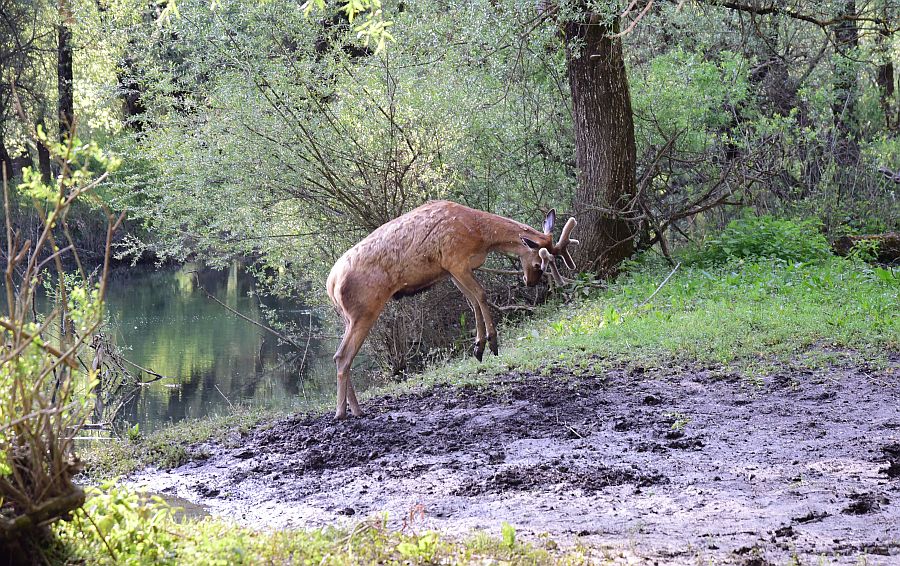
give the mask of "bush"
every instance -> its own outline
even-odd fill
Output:
[[[768,215],[760,216],[746,215],[740,219],[732,221],[719,236],[709,241],[699,249],[687,251],[684,255],[684,261],[689,264],[700,265],[719,265],[735,259],[779,259],[793,263],[801,263],[818,261],[830,255],[830,245],[820,230],[820,224],[814,220],[794,220],[778,219]]]
[[[105,174],[95,178],[91,166],[99,163],[108,172],[117,167],[117,160],[101,152],[95,144],[84,144],[76,138],[69,143],[56,143],[38,131],[38,140],[49,148],[61,172],[52,184],[45,184],[40,174],[26,167],[19,191],[33,201],[43,225],[35,240],[22,240],[6,215],[6,314],[0,320],[0,497],[0,556],[10,557],[4,563],[28,563],[32,547],[40,547],[48,536],[47,525],[67,517],[85,501],[84,491],[71,480],[81,467],[73,452],[75,437],[89,417],[98,372],[90,369],[90,343],[102,320],[102,307],[112,236],[123,217],[116,219],[100,200],[95,201],[107,215],[105,258],[99,277],[85,273],[66,224],[66,215],[75,201],[92,197],[89,191],[103,181]],[[52,308],[45,314],[36,313],[34,307],[40,284],[46,285]],[[79,268],[77,274],[65,273],[61,257],[72,253]],[[4,204],[8,204],[10,192],[5,174],[2,185]]]

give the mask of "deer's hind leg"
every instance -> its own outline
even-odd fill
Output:
[[[341,420],[346,419],[348,403],[351,413],[355,416],[363,416],[354,388],[350,380],[350,372],[353,362],[369,332],[383,309],[386,299],[380,299],[364,305],[357,303],[353,305],[361,308],[350,309],[342,308],[346,326],[343,338],[334,356],[337,372],[337,404],[335,418]]]

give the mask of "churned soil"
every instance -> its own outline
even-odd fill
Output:
[[[131,483],[203,505],[210,512],[257,528],[312,527],[350,524],[387,513],[388,524],[398,528],[433,529],[457,537],[479,528],[499,536],[503,520],[515,526],[519,535],[541,544],[583,544],[598,549],[598,561],[623,555],[661,564],[697,563],[780,564],[796,558],[802,562],[856,563],[863,554],[869,564],[900,564],[900,359],[893,357],[886,368],[860,366],[811,370],[793,367],[761,380],[748,380],[718,368],[626,368],[575,374],[562,367],[540,373],[510,373],[485,386],[438,386],[402,395],[378,398],[363,404],[368,416],[337,423],[329,416],[302,415],[278,421],[223,444],[193,447],[202,458],[174,470],[144,470]]]

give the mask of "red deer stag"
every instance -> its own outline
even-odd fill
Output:
[[[575,218],[568,219],[556,244],[551,238],[556,213],[552,209],[544,221],[543,233],[516,221],[446,201],[432,201],[381,226],[346,252],[334,265],[327,280],[327,292],[345,321],[345,333],[334,357],[337,370],[337,402],[336,419],[346,419],[348,403],[354,417],[362,414],[349,374],[352,362],[387,301],[421,292],[448,276],[466,297],[475,315],[477,336],[474,346],[474,356],[481,361],[487,337],[493,355],[498,353],[497,335],[484,290],[474,277],[473,270],[481,266],[491,251],[513,254],[520,258],[525,284],[535,286],[548,268],[557,283],[562,281],[554,262],[555,256],[561,256],[568,267],[573,270],[575,266],[567,245],[578,241],[568,238],[576,224]]]

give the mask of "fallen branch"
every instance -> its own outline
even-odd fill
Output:
[[[502,275],[511,275],[518,276],[523,274],[523,271],[498,269],[490,268],[480,267],[475,270],[487,273]]]
[[[221,390],[218,386],[218,385],[214,384],[215,389],[216,389],[219,393],[228,403],[233,412],[235,408],[231,401],[228,398]]]
[[[513,305],[501,306],[489,301],[489,305],[495,309],[502,312],[509,311],[516,311],[520,310],[529,312],[533,312],[535,308],[525,305]]]
[[[52,498],[36,506],[29,511],[12,519],[0,515],[0,540],[12,540],[20,537],[23,532],[30,530],[56,518],[64,515],[80,507],[85,502],[85,494],[83,490],[73,485],[69,493]]]
[[[681,263],[679,261],[671,271],[650,296],[640,304],[635,305],[634,309],[638,309],[645,305],[662,289],[680,267]]]
[[[129,360],[120,354],[117,356],[123,361],[139,370],[148,374],[155,377],[151,380],[145,381],[140,381],[137,385],[146,385],[158,381],[162,379],[176,379],[173,377],[160,374],[149,369],[139,365]]]
[[[894,232],[890,232],[882,234],[863,235],[855,236],[844,236],[835,241],[832,245],[834,251],[837,255],[848,256],[855,246],[860,243],[867,244],[874,246],[874,255],[877,260],[885,263],[895,261],[900,259],[900,233]]]

